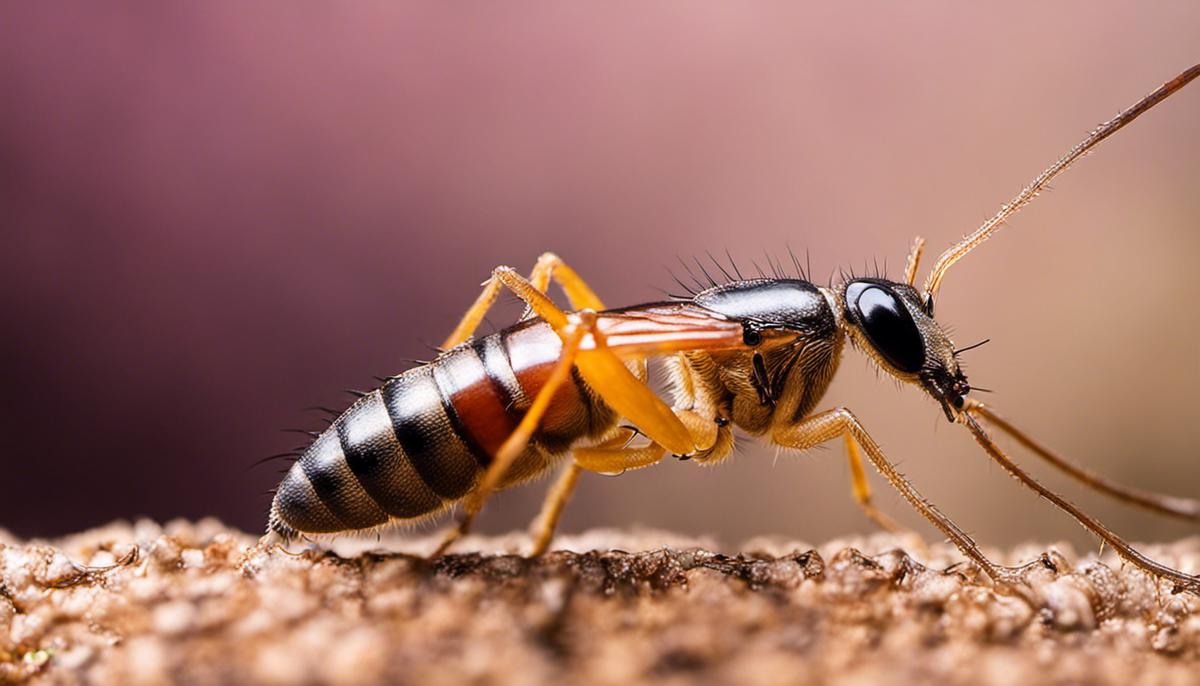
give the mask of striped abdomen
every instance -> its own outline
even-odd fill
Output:
[[[468,494],[546,380],[561,352],[561,341],[545,323],[535,319],[450,350],[431,363],[409,370],[358,400],[332,423],[292,466],[275,494],[268,527],[288,539],[298,532],[325,533],[371,528],[396,520],[415,519],[438,512]],[[552,460],[580,439],[597,436],[610,429],[616,419],[612,411],[595,397],[576,373],[573,381],[558,389],[535,437],[502,484],[506,486],[534,476],[552,465]]]

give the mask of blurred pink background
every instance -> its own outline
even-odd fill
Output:
[[[397,3],[6,3],[0,10],[0,311],[4,319],[0,525],[22,535],[60,534],[121,517],[215,516],[259,531],[276,470],[249,464],[298,442],[280,428],[318,426],[307,405],[346,405],[343,388],[362,388],[432,353],[497,263],[528,269],[541,250],[559,251],[614,306],[659,299],[675,257],[729,250],[745,260],[791,247],[809,253],[822,282],[835,268],[885,260],[896,275],[913,235],[924,234],[934,255],[976,225],[1088,130],[1200,58],[1200,4],[1186,3],[1005,3],[997,10],[956,3],[645,3],[460,5]],[[996,390],[992,403],[1067,455],[1129,484],[1200,498],[1196,389],[1199,385],[1200,91],[1195,84],[1101,146],[996,238],[949,273],[937,311],[963,345],[990,336],[991,344],[969,354],[971,381]],[[640,524],[715,535],[730,544],[763,532],[811,540],[871,529],[852,502],[841,445],[796,456],[745,440],[735,458],[712,470],[672,461],[615,479],[586,475],[563,529]],[[824,406],[849,405],[928,497],[987,543],[1067,540],[1094,547],[1075,524],[1015,485],[919,392],[879,379],[863,357],[850,350]],[[1017,457],[1116,529],[1140,541],[1196,534],[1195,527],[1155,518],[1078,490],[1018,450]],[[535,484],[506,494],[484,512],[484,531],[524,527],[544,490]],[[873,480],[882,508],[933,536],[882,481]]]

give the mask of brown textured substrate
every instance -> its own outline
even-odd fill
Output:
[[[389,545],[394,552],[360,552],[383,544],[339,541],[332,552],[289,553],[252,548],[256,538],[207,520],[199,523],[114,525],[50,543],[23,543],[0,534],[0,682],[128,684],[149,683],[372,683],[431,684],[824,683],[857,684],[1200,683],[1200,599],[1176,594],[1110,559],[1078,558],[1061,548],[1028,569],[1036,603],[998,594],[966,565],[943,571],[957,559],[951,549],[883,536],[831,542],[818,548],[769,540],[750,541],[736,557],[708,551],[712,544],[653,532],[593,532],[560,541],[569,550],[532,560],[501,552],[459,554],[429,562],[421,557],[430,539]],[[1195,572],[1200,569],[1200,538],[1146,550],[1164,562]],[[516,537],[464,540],[462,550],[511,551],[524,541]],[[1010,561],[1038,558],[1039,547],[1009,552]]]

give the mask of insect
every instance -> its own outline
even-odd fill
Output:
[[[934,316],[936,296],[948,269],[995,232],[1054,178],[1091,148],[1200,75],[1197,64],[1095,130],[1055,162],[979,228],[938,257],[920,290],[915,286],[924,244],[918,237],[908,257],[903,281],[851,277],[823,288],[803,278],[749,278],[727,274],[728,282],[670,301],[609,310],[576,272],[551,253],[541,256],[528,280],[505,266],[496,269],[435,360],[392,377],[338,416],[294,462],[273,498],[268,533],[287,540],[301,534],[363,530],[427,518],[460,504],[464,512],[438,552],[467,532],[490,493],[566,465],[549,492],[533,534],[533,554],[546,551],[556,523],[582,472],[618,473],[651,465],[671,454],[703,465],[718,462],[732,453],[734,428],[787,448],[806,449],[841,437],[847,446],[854,495],[868,516],[889,529],[892,522],[872,505],[863,455],[903,497],[999,585],[1017,584],[1020,569],[993,564],[969,536],[931,504],[898,471],[849,408],[815,411],[838,367],[847,340],[894,378],[918,387],[938,403],[949,421],[967,428],[984,451],[1015,478],[1074,517],[1130,563],[1182,589],[1200,592],[1200,580],[1146,558],[1105,526],[1025,473],[983,429],[988,424],[1076,479],[1113,497],[1171,516],[1200,522],[1200,502],[1124,488],[1064,459],[967,394],[972,390],[958,362],[960,352]],[[476,339],[474,331],[503,288],[512,291],[528,305],[527,315],[513,327]],[[670,406],[647,386],[647,361],[661,359],[672,381]],[[572,309],[562,310],[545,294],[552,280],[563,289]]]

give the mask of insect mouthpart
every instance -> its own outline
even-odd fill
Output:
[[[920,378],[922,386],[937,400],[942,407],[948,420],[952,423],[958,423],[958,415],[965,405],[965,396],[972,390],[964,375],[960,371],[952,375],[947,371],[941,370],[930,374],[922,374]]]

